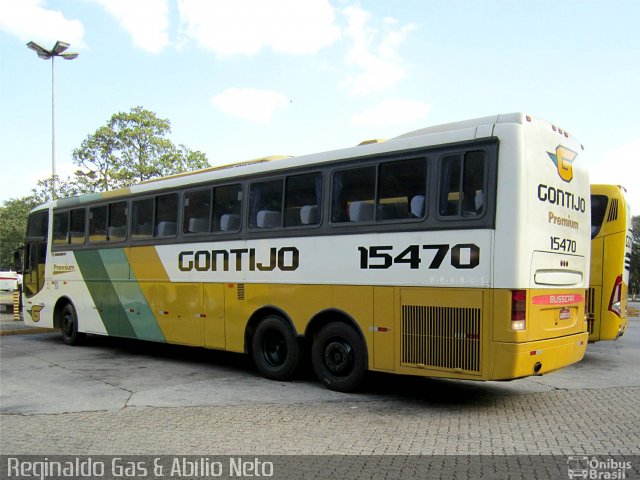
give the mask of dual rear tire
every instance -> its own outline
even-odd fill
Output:
[[[330,389],[343,392],[354,392],[361,383],[365,374],[367,358],[363,342],[358,332],[350,325],[340,322],[333,322],[324,326],[313,339],[311,357],[314,371],[318,379]]]
[[[366,350],[360,334],[350,325],[340,322],[331,322],[320,329],[313,339],[311,349],[311,362],[317,378],[330,389],[345,392],[351,392],[357,389],[363,379],[367,364]],[[252,357],[257,368],[263,376],[276,380],[288,380],[296,373],[302,354],[302,348],[294,332],[283,318],[274,315],[267,317],[258,324],[252,339]]]

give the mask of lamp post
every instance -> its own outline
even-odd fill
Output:
[[[54,61],[55,57],[61,57],[66,60],[74,60],[78,55],[78,53],[72,52],[63,53],[69,48],[70,44],[61,41],[57,41],[52,49],[48,50],[40,45],[32,41],[30,41],[27,45],[29,49],[34,50],[40,59],[47,60],[51,59],[51,114],[52,118],[51,122],[52,128],[52,181],[51,185],[52,201],[55,197],[55,183],[56,179],[55,160],[55,106],[54,83]]]

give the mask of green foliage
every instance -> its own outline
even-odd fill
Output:
[[[116,189],[129,186],[151,178],[170,175],[208,167],[209,163],[204,153],[192,150],[181,144],[176,146],[167,137],[171,132],[169,119],[159,119],[155,113],[138,106],[127,112],[120,112],[113,115],[105,125],[100,127],[92,134],[88,135],[73,153],[73,162],[77,169],[72,177],[66,179],[56,178],[56,199]],[[41,203],[52,200],[51,189],[52,177],[38,182],[33,192],[34,197]]]
[[[156,114],[141,107],[135,107],[129,112],[120,112],[113,115],[107,123],[88,136],[73,153],[73,162],[78,169],[72,176],[65,179],[55,176],[56,196],[52,196],[52,177],[38,181],[31,196],[5,201],[0,208],[0,265],[5,268],[13,265],[13,252],[22,247],[29,211],[35,206],[52,200],[125,187],[152,178],[195,170],[209,166],[205,153],[191,150],[183,145],[174,145],[167,137],[171,132],[169,120],[158,118]]]
[[[33,196],[16,199],[5,200],[0,207],[0,266],[4,269],[13,268],[13,254],[17,249],[22,248],[26,229],[27,218],[30,210],[39,203]]]
[[[80,147],[73,152],[73,163],[79,167],[71,181],[74,185],[69,190],[85,193],[115,189],[132,185],[151,178],[189,171],[210,166],[203,152],[193,151],[182,145],[176,147],[167,137],[171,130],[169,120],[158,118],[155,113],[138,106],[127,113],[121,112],[113,115],[106,125],[101,127],[83,141]]]
[[[63,180],[56,174],[55,179],[56,198],[66,198],[88,193],[76,180],[72,180],[69,176],[66,180]],[[46,203],[54,199],[51,193],[52,189],[51,185],[53,176],[45,179],[37,181],[36,186],[32,191],[32,197],[34,200],[36,205]]]

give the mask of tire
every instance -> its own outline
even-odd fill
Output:
[[[65,344],[70,345],[79,345],[84,342],[86,335],[78,331],[78,322],[75,310],[71,304],[66,304],[62,311],[61,328],[62,339]]]
[[[301,353],[299,343],[294,333],[283,318],[276,316],[269,316],[261,321],[255,331],[252,341],[252,355],[254,363],[261,374],[267,378],[277,380],[286,380],[291,379],[297,370]]]
[[[339,322],[332,322],[323,327],[315,337],[312,346],[312,365],[318,379],[330,389],[343,392],[354,392],[362,382],[366,369],[367,359],[365,347],[361,337],[355,329],[347,324]]]

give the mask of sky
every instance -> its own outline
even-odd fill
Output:
[[[360,0],[0,0],[0,201],[29,195],[38,181],[51,175],[51,60],[43,61],[25,45],[31,40],[51,49],[58,39],[71,44],[68,51],[80,53],[76,60],[55,60],[55,153],[57,173],[64,178],[75,171],[71,155],[86,137],[108,122],[113,114],[141,106],[171,121],[171,141],[205,153],[212,166],[272,155],[300,155],[353,146],[368,138],[389,138],[426,126],[519,110],[546,119],[577,137],[586,148],[581,160],[589,168],[591,182],[625,185],[633,211],[640,214],[640,0]]]

